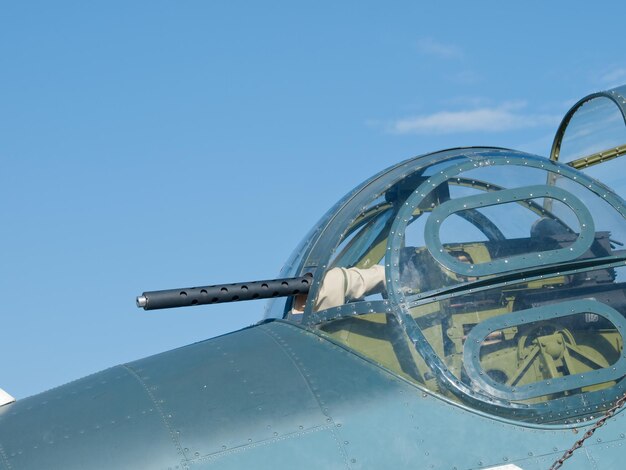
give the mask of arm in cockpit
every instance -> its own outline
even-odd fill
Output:
[[[332,268],[324,276],[319,292],[314,305],[314,311],[319,311],[345,304],[347,302],[363,298],[368,295],[384,292],[385,288],[385,268],[379,264],[369,268],[358,268],[354,267],[348,268]],[[306,294],[295,296],[291,312],[293,314],[299,314],[303,313],[307,298]]]
[[[380,293],[384,291],[385,287],[385,267],[380,265],[376,265],[370,268],[332,268],[325,275],[314,306],[314,310],[318,311],[342,305],[349,301],[361,299],[368,295]]]

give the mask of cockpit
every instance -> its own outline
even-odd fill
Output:
[[[538,423],[564,423],[593,418],[625,392],[626,361],[623,346],[626,323],[626,207],[622,199],[593,179],[567,165],[520,152],[496,148],[466,148],[439,152],[402,162],[357,187],[328,212],[291,257],[283,276],[314,275],[311,290],[298,309],[294,299],[274,300],[268,316],[285,318],[311,329],[416,384],[468,407],[509,418]],[[343,290],[343,300],[329,305],[319,301],[320,294],[330,289]],[[361,276],[365,283],[351,295],[348,275]]]

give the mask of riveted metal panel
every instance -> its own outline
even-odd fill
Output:
[[[592,464],[589,468],[606,469],[622,469],[625,465],[626,444],[624,432],[624,423],[622,419],[621,429],[618,429],[619,425],[613,425],[612,433],[604,433],[600,436],[596,433],[591,439],[593,444],[586,449],[589,458]]]
[[[546,468],[579,438],[586,428],[530,426],[492,417],[444,399],[398,377],[363,358],[313,332],[284,322],[272,322],[109,370],[0,409],[0,440],[12,469],[71,468],[120,468],[321,469],[401,468],[474,469],[513,464],[525,470]],[[568,463],[569,470],[580,470],[590,468],[589,453],[599,468],[611,468],[602,462],[616,462],[624,439],[624,414],[615,415]],[[258,406],[267,407],[260,414],[253,410]],[[180,447],[188,459],[176,453]]]
[[[167,428],[157,406],[140,382],[123,367],[118,366],[70,383],[35,396],[20,400],[13,404],[0,408],[0,444],[4,450],[7,469],[83,469],[138,468],[165,468],[177,466],[183,456],[178,453],[176,441]]]
[[[299,367],[307,376],[326,416],[333,426],[347,460],[346,468],[355,469],[381,468],[460,469],[476,469],[516,462],[522,469],[545,469],[581,436],[585,428],[525,425],[487,415],[448,401],[401,379],[338,345],[323,342],[313,349],[303,341],[291,342],[288,324],[271,324],[272,334],[279,334],[290,347],[291,353],[300,358]],[[612,421],[624,421],[624,415],[618,415],[605,427],[596,432],[607,433],[601,438],[617,444],[623,442],[623,435],[618,434],[621,425]],[[589,469],[589,461],[584,451],[568,461],[568,466],[575,470]],[[585,445],[594,446],[593,441]],[[304,456],[308,453],[303,446]]]
[[[205,459],[212,455],[238,448],[315,430],[328,424],[312,391],[293,357],[288,354],[275,336],[266,333],[271,327],[259,326],[135,362],[128,365],[147,386],[163,410],[165,418],[179,440],[186,460]],[[298,340],[308,345],[312,340],[299,335]]]
[[[344,457],[339,457],[338,450],[339,444],[333,428],[331,426],[291,435],[279,437],[240,448],[231,449],[222,453],[210,455],[190,462],[192,469],[208,469],[231,470],[249,469],[288,470],[301,469],[332,470],[349,468]]]

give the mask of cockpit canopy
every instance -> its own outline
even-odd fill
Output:
[[[332,208],[295,251],[282,274],[290,277],[313,271],[318,288],[324,272],[333,267],[351,267],[366,268],[379,264],[386,267],[386,281],[395,286],[404,300],[413,295],[422,298],[472,282],[606,256],[626,238],[623,201],[601,184],[566,166],[524,153],[502,149],[469,148],[445,151],[408,160],[377,175],[351,192]],[[289,308],[283,304],[283,309],[272,307],[273,316],[282,316]]]
[[[290,300],[275,299],[268,316],[290,319],[316,329],[407,378],[448,397],[497,414],[537,422],[561,422],[590,416],[593,411],[609,405],[616,395],[623,394],[626,360],[622,352],[626,296],[623,289],[626,234],[625,207],[623,201],[600,183],[566,165],[516,151],[493,148],[470,148],[449,150],[408,160],[383,171],[353,190],[330,210],[294,253],[282,274],[286,277],[314,273],[313,285],[302,311]],[[327,289],[341,289],[342,301],[335,305],[321,304],[318,297]],[[362,288],[349,291],[350,275],[358,278]],[[368,279],[372,279],[384,289],[367,289]]]
[[[626,85],[606,91],[590,94],[577,102],[565,115],[557,131],[552,147],[550,159],[568,164],[574,168],[583,170],[590,175],[611,187],[619,190],[623,185],[621,178],[623,161],[615,159],[626,154]]]

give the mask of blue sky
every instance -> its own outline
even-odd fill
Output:
[[[110,366],[218,335],[254,323],[262,317],[264,304],[251,302],[174,311],[145,312],[134,307],[135,296],[145,290],[274,278],[293,248],[316,221],[342,195],[373,173],[410,156],[459,145],[497,145],[546,155],[561,117],[576,100],[591,92],[626,83],[622,2],[607,2],[592,10],[587,2],[442,2],[439,6],[405,2],[319,2],[149,1],[65,2],[6,2],[0,9],[0,311],[0,387],[20,398]]]

